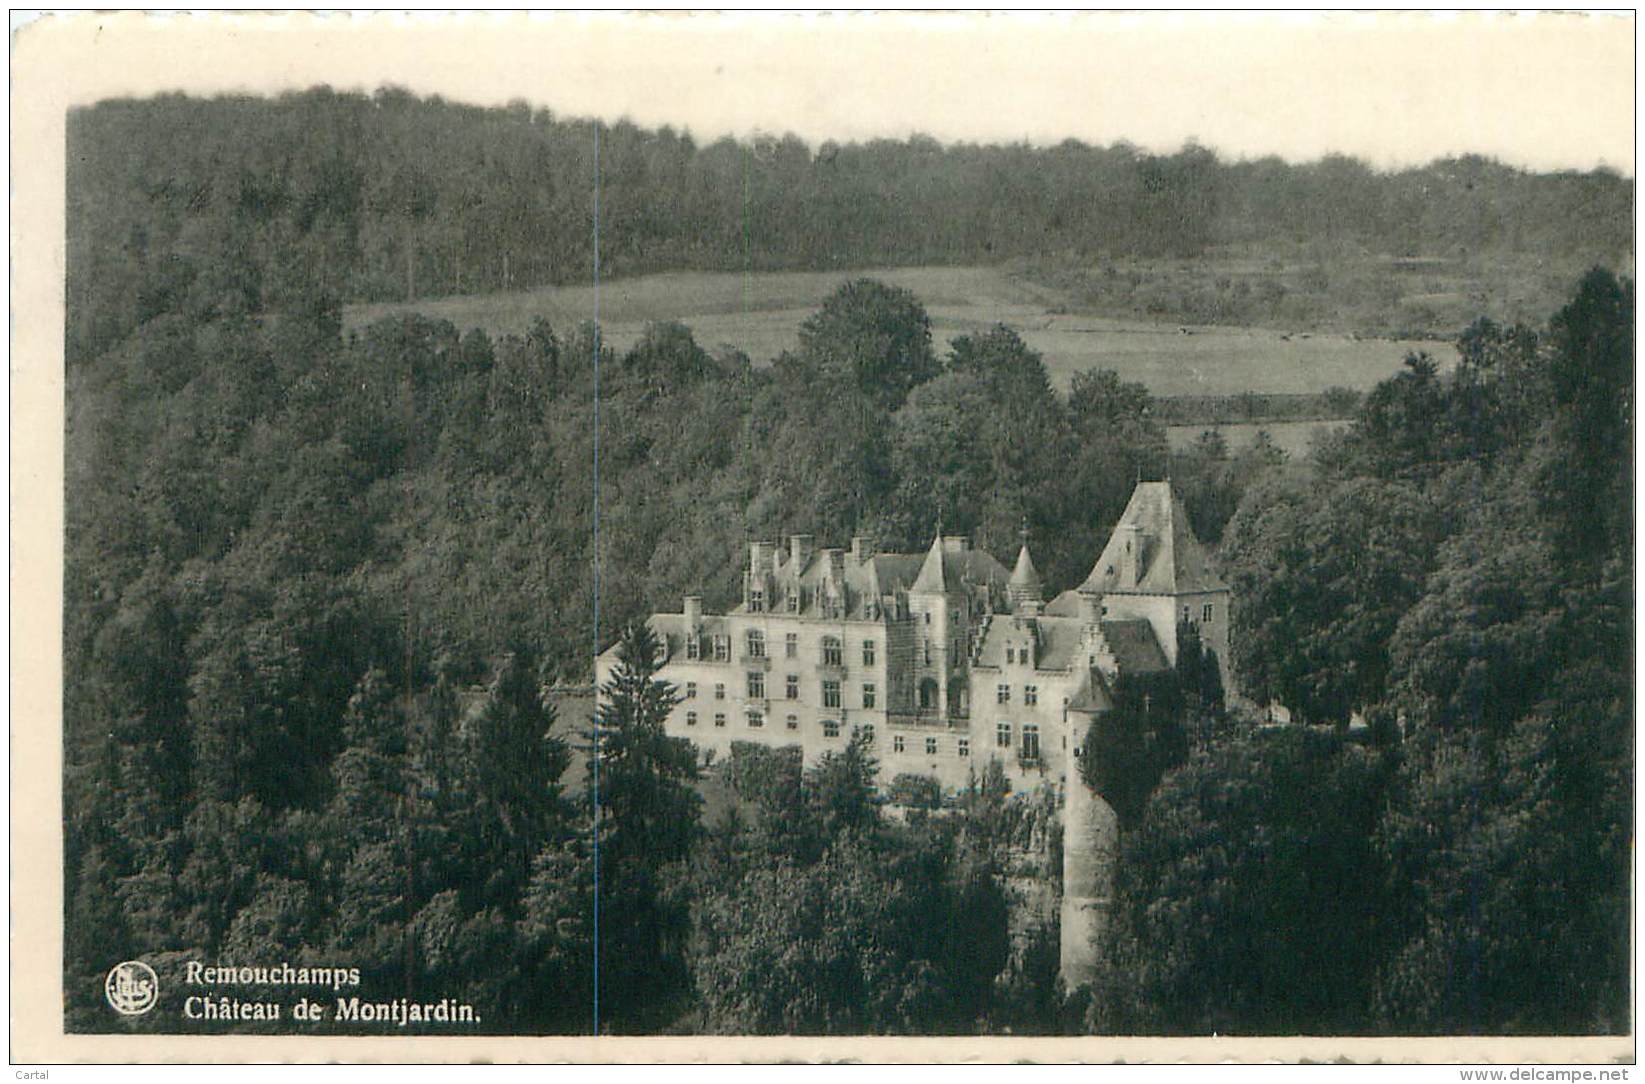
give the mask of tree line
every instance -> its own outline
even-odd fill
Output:
[[[1318,304],[1284,301],[1286,290],[1313,298],[1321,283],[1207,279],[1190,287],[1116,272],[1116,259],[1197,257],[1222,246],[1262,261],[1304,254],[1314,276],[1327,276],[1323,253],[1373,253],[1395,260],[1372,279],[1344,284],[1344,304],[1448,258],[1490,267],[1516,256],[1521,293],[1540,267],[1631,256],[1632,184],[1611,172],[1533,174],[1471,155],[1386,174],[1342,155],[1294,166],[1273,158],[1227,162],[1199,145],[1156,155],[1128,145],[943,145],[926,137],[811,146],[793,136],[699,142],[686,133],[560,116],[522,103],[483,109],[385,87],[369,95],[319,88],[272,98],[163,96],[103,102],[71,112],[68,124],[68,356],[78,364],[100,355],[138,324],[166,313],[300,312],[329,301],[401,300],[588,281],[592,273],[596,174],[602,273],[611,277],[666,270],[761,270],[1050,261],[1095,300],[1190,322],[1308,321]]]

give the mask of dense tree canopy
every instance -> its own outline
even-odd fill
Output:
[[[1277,698],[1328,729],[1239,725],[1161,781],[1124,843],[1107,966],[1091,1020],[1099,1027],[1226,1032],[1611,1033],[1626,1027],[1629,999],[1634,693],[1631,437],[1633,285],[1596,269],[1544,333],[1477,322],[1463,338],[1463,365],[1443,377],[1422,357],[1369,394],[1346,438],[1322,449],[1315,475],[1275,475],[1247,490],[1221,550],[1235,590],[1234,652],[1247,693]],[[1364,711],[1367,729],[1349,730],[1353,710]]]

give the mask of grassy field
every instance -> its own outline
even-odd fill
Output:
[[[1005,322],[1043,355],[1054,382],[1064,389],[1075,373],[1092,368],[1116,369],[1124,379],[1144,382],[1156,395],[1319,392],[1334,386],[1365,389],[1398,370],[1407,351],[1426,348],[1448,368],[1456,352],[1448,343],[1369,340],[1344,335],[1223,326],[1193,326],[1080,315],[1069,296],[998,269],[925,267],[830,272],[726,273],[671,273],[583,286],[347,307],[344,326],[356,328],[386,315],[412,310],[451,321],[463,330],[477,326],[493,334],[520,333],[540,314],[562,330],[597,315],[609,343],[621,353],[637,341],[649,321],[678,320],[688,326],[706,349],[736,348],[762,364],[797,345],[799,326],[841,281],[867,275],[910,290],[927,306],[939,351],[957,336]]]

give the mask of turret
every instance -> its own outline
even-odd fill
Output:
[[[1033,563],[1025,540],[1020,550],[1016,565],[1008,584],[1008,590],[1014,614],[1031,617],[1038,615],[1043,603],[1043,586]]]

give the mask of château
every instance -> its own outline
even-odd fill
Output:
[[[924,554],[881,553],[868,537],[853,538],[849,549],[817,547],[811,535],[791,535],[785,547],[766,541],[750,542],[740,604],[725,614],[706,613],[699,596],[684,597],[682,610],[649,618],[663,654],[655,677],[673,684],[680,696],[665,729],[723,757],[737,741],[800,746],[808,763],[860,733],[869,741],[885,781],[905,772],[933,777],[947,789],[961,786],[992,757],[999,760],[1017,790],[1066,781],[1075,748],[1093,716],[1112,707],[1112,684],[1119,675],[1157,673],[1176,665],[1181,633],[1190,626],[1223,666],[1227,658],[1229,589],[1212,569],[1169,482],[1139,482],[1106,545],[1084,582],[1048,601],[1025,538],[1011,570],[961,536],[938,534]],[[598,659],[598,681],[607,682],[617,662],[614,646]]]

